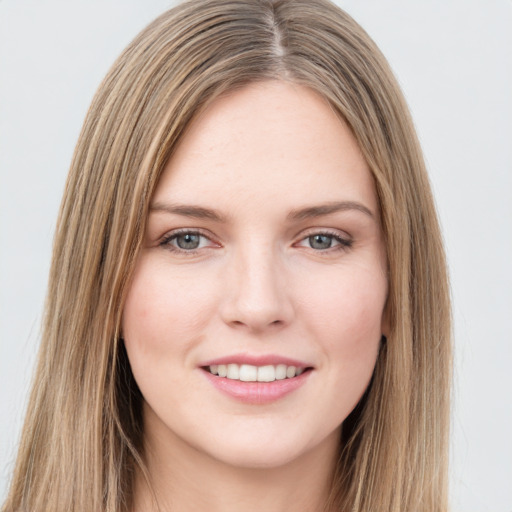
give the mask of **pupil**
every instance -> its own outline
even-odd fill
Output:
[[[200,236],[193,234],[185,234],[177,237],[177,244],[180,249],[195,249],[199,246]]]
[[[332,239],[332,237],[325,235],[315,235],[310,237],[309,238],[310,246],[315,249],[327,249],[331,247]]]

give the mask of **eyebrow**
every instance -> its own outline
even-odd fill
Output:
[[[226,222],[227,218],[216,210],[193,205],[168,204],[166,203],[156,202],[150,206],[150,212],[164,212],[193,218],[213,220],[219,222]]]
[[[323,216],[343,211],[348,211],[353,210],[361,212],[373,219],[375,218],[371,210],[362,204],[354,201],[343,201],[339,202],[331,202],[319,205],[312,206],[291,210],[287,216],[287,220],[300,221]],[[166,203],[156,202],[150,206],[150,212],[163,212],[198,219],[207,219],[222,223],[227,222],[228,218],[216,210],[199,206],[193,205],[170,204]]]
[[[293,210],[288,214],[287,218],[290,220],[305,220],[343,211],[355,210],[363,213],[373,219],[376,218],[375,217],[371,210],[362,204],[354,201],[342,201],[340,202],[331,202],[319,205]]]

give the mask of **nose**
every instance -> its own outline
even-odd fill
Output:
[[[260,247],[256,249],[247,249],[234,256],[226,273],[225,282],[227,292],[221,306],[221,314],[223,321],[232,327],[258,333],[268,330],[278,329],[290,323],[294,314],[294,310],[288,287],[286,286],[287,274],[283,259],[268,246]]]

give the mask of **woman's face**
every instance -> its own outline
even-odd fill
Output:
[[[255,84],[217,100],[190,127],[167,166],[152,200],[143,247],[124,308],[122,330],[132,370],[144,398],[144,425],[147,442],[172,453],[186,446],[195,448],[195,452],[229,464],[246,467],[271,467],[288,463],[316,450],[336,449],[341,424],[359,401],[371,378],[385,326],[384,311],[387,293],[386,262],[373,179],[350,131],[322,98],[304,87],[277,81]]]

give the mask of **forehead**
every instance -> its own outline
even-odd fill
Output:
[[[234,201],[252,203],[256,200],[286,203],[292,208],[299,202],[354,200],[364,201],[371,210],[376,211],[376,200],[373,181],[370,171],[349,128],[322,97],[308,88],[280,81],[270,81],[251,85],[215,100],[189,127],[165,169],[155,194],[154,201],[207,202],[213,206]]]

